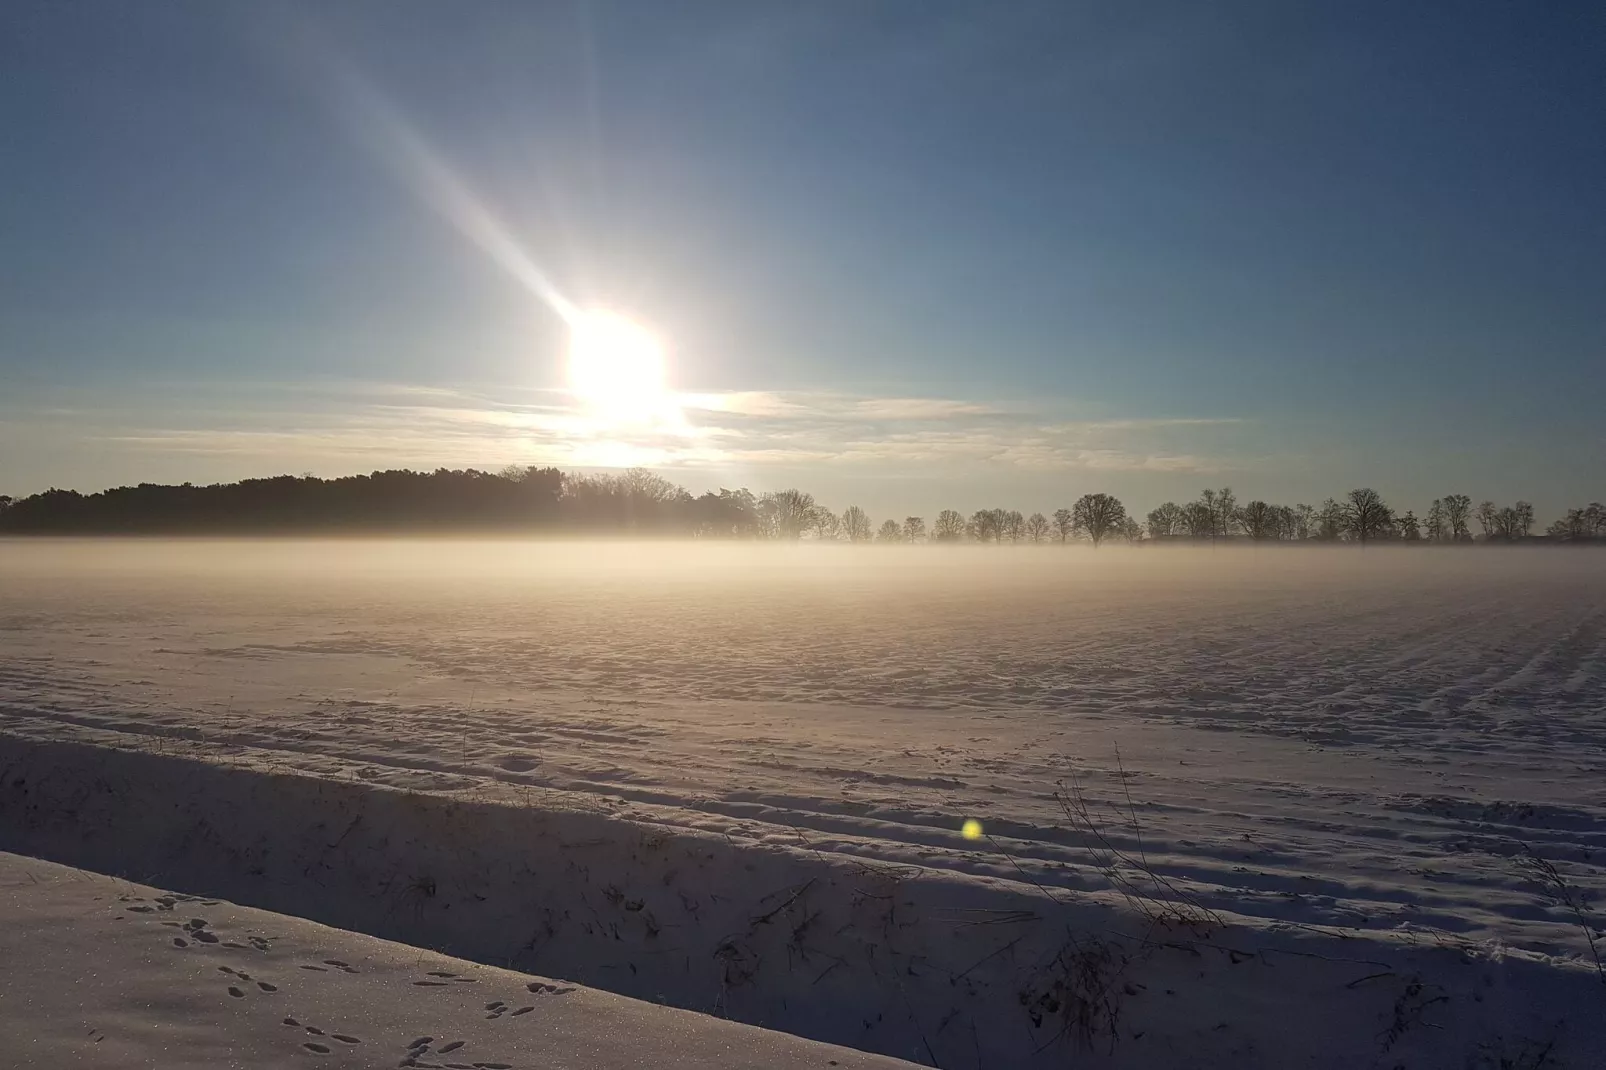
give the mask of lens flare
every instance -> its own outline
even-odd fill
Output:
[[[966,820],[962,826],[961,832],[963,837],[968,840],[977,840],[981,838],[983,834],[983,829],[981,823],[977,820],[972,818]]]

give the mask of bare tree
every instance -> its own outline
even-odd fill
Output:
[[[1025,537],[1026,520],[1022,513],[1016,510],[1005,511],[1001,510],[999,520],[1000,539],[1019,544]]]
[[[1125,508],[1119,500],[1107,493],[1086,494],[1074,504],[1072,512],[1078,529],[1087,533],[1096,549],[1110,535],[1119,531],[1126,520]]]
[[[1345,529],[1345,513],[1343,507],[1329,497],[1313,515],[1315,538],[1322,541],[1338,541]]]
[[[1396,520],[1395,527],[1399,538],[1408,542],[1418,542],[1422,540],[1422,533],[1421,526],[1413,511],[1408,510]]]
[[[1213,504],[1200,501],[1191,503],[1182,509],[1182,520],[1187,533],[1191,538],[1198,539],[1211,538],[1214,530],[1215,516]]]
[[[1216,531],[1222,537],[1230,537],[1237,522],[1236,499],[1230,487],[1222,487],[1216,494],[1215,500],[1216,518]]]
[[[877,535],[877,541],[884,543],[897,543],[902,542],[902,528],[896,520],[888,519],[881,525]]]
[[[842,536],[843,532],[841,520],[828,508],[820,506],[815,509],[811,527],[819,541],[838,541]]]
[[[1176,535],[1184,532],[1186,526],[1182,508],[1175,503],[1168,501],[1151,511],[1147,518],[1149,535],[1153,538]]]
[[[1025,533],[1028,540],[1034,544],[1042,543],[1050,534],[1050,525],[1048,520],[1042,513],[1038,512],[1027,518],[1025,522]]]
[[[1345,530],[1364,546],[1369,541],[1386,535],[1392,523],[1392,514],[1376,491],[1369,488],[1358,488],[1349,492],[1343,511]]]
[[[1142,541],[1144,536],[1143,526],[1134,518],[1126,517],[1119,527],[1119,534],[1130,544],[1135,544]]]
[[[1000,541],[1002,535],[1003,515],[1004,511],[999,509],[985,509],[974,512],[966,528],[972,539],[981,543]]]
[[[1570,541],[1589,540],[1606,537],[1606,505],[1597,502],[1581,508],[1569,508],[1564,517],[1553,523],[1547,531],[1552,538]]]
[[[1533,524],[1533,508],[1530,502],[1520,501],[1514,506],[1496,508],[1488,501],[1479,506],[1478,519],[1488,540],[1514,541],[1530,534]]]
[[[841,527],[844,535],[849,542],[856,543],[866,542],[871,539],[872,531],[872,523],[870,517],[861,507],[854,505],[849,507],[844,511],[841,522]]]
[[[1443,501],[1437,498],[1432,501],[1425,519],[1425,532],[1428,540],[1434,542],[1444,542],[1448,535],[1449,527],[1445,512]]]
[[[1531,503],[1519,500],[1514,507],[1515,519],[1514,529],[1517,537],[1524,538],[1529,536],[1534,524],[1534,508]]]
[[[1238,522],[1251,539],[1258,540],[1276,538],[1278,534],[1278,516],[1276,508],[1261,500],[1254,500],[1238,511]]]
[[[1469,496],[1462,494],[1454,494],[1443,497],[1443,508],[1448,529],[1448,537],[1454,541],[1461,542],[1470,540],[1469,520],[1471,516],[1471,501]]]
[[[797,539],[815,523],[816,505],[812,495],[794,488],[765,494],[759,500],[760,517],[765,521],[763,526],[777,538],[793,540]]]
[[[1196,502],[1190,505],[1190,509],[1194,511],[1196,517],[1203,516],[1207,521],[1206,529],[1204,535],[1213,541],[1216,537],[1218,510],[1218,504],[1216,498],[1216,491],[1207,487]],[[1189,534],[1199,537],[1197,533],[1191,530]]]
[[[926,536],[926,526],[923,517],[910,516],[905,518],[903,526],[903,542],[913,544],[923,542]]]
[[[1316,528],[1315,509],[1308,504],[1300,503],[1293,508],[1294,520],[1294,533],[1293,538],[1304,540],[1311,538]]]
[[[1493,538],[1498,534],[1499,522],[1499,511],[1492,501],[1486,500],[1477,507],[1475,516],[1486,539]]]
[[[964,537],[966,526],[963,515],[954,510],[946,509],[939,512],[936,517],[932,533],[933,542],[955,542],[960,540]]]
[[[1053,515],[1053,527],[1057,539],[1062,545],[1074,536],[1076,530],[1074,517],[1071,509],[1061,508],[1055,511]]]
[[[617,478],[617,486],[624,495],[633,501],[658,503],[672,501],[682,493],[681,488],[669,480],[647,469],[637,467],[621,472]]]

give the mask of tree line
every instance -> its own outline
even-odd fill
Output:
[[[1147,535],[1151,538],[1186,538],[1208,540],[1231,537],[1284,541],[1389,541],[1438,543],[1515,542],[1534,538],[1535,508],[1526,500],[1502,507],[1487,499],[1474,508],[1470,496],[1454,493],[1433,500],[1421,519],[1411,510],[1399,511],[1388,505],[1374,489],[1358,487],[1340,500],[1329,498],[1318,508],[1304,503],[1286,507],[1257,500],[1240,505],[1230,488],[1206,489],[1198,499],[1182,507],[1170,501],[1148,513]],[[1570,510],[1546,530],[1544,539],[1556,541],[1606,540],[1606,507],[1597,502]],[[1471,528],[1474,521],[1480,530],[1476,535]]]
[[[1187,505],[1165,502],[1140,521],[1108,493],[1089,493],[1050,513],[993,508],[966,514],[948,508],[936,514],[929,527],[924,516],[884,519],[878,526],[858,504],[837,513],[798,488],[766,492],[726,488],[697,495],[653,472],[637,468],[614,474],[567,473],[558,469],[514,466],[495,473],[480,470],[388,471],[329,479],[290,475],[203,486],[144,484],[88,494],[56,489],[17,499],[0,495],[0,534],[221,534],[406,531],[561,531],[714,538],[897,543],[1039,544],[1247,540],[1275,542],[1438,543],[1515,542],[1534,538],[1534,508],[1524,500],[1505,507],[1453,493],[1434,500],[1420,520],[1412,510],[1397,511],[1370,488],[1359,488],[1319,506],[1273,504],[1257,499],[1240,505],[1231,488],[1207,489]],[[1546,530],[1546,541],[1606,542],[1606,507],[1597,502],[1570,510]]]

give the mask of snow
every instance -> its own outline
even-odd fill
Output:
[[[213,894],[675,1005],[942,1066],[1061,1064],[1070,1050],[1112,1066],[1538,1065],[1606,1043],[1605,997],[1588,939],[1606,844],[1606,559],[1569,551],[1060,550],[602,545],[501,542],[36,542],[0,542],[0,846]]]
[[[173,893],[35,859],[0,853],[0,1066],[140,1068],[386,1067],[601,1070],[644,1066],[699,1068],[894,1068],[908,1064],[445,956],[231,903]]]

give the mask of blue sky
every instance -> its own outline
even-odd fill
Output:
[[[641,3],[9,4],[0,51],[0,492],[402,466],[648,463],[692,487],[803,485],[830,503],[898,513],[995,504],[1050,509],[1090,490],[1110,490],[1140,509],[1225,483],[1243,498],[1313,501],[1365,484],[1418,511],[1441,492],[1535,501],[1542,516],[1605,495],[1606,424],[1606,7],[1581,3],[1177,4],[703,3]],[[599,423],[565,389],[566,322],[444,207],[440,177],[570,303],[625,311],[665,342],[675,427]]]

